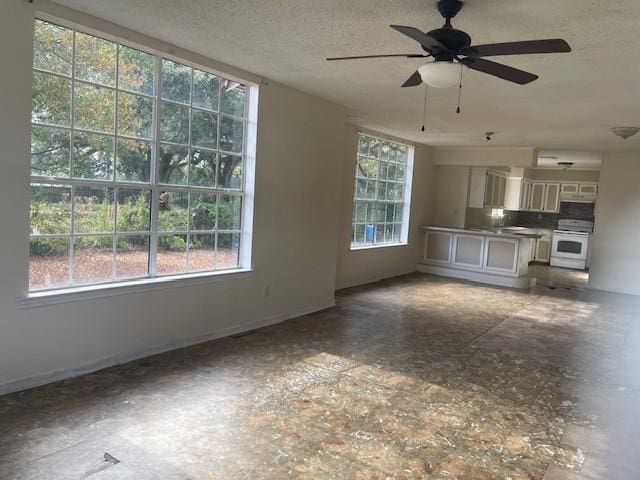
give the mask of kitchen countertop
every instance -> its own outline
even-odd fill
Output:
[[[444,231],[456,233],[464,233],[488,236],[508,238],[519,239],[525,238],[530,239],[538,239],[543,237],[543,235],[531,232],[528,228],[522,227],[487,228],[482,227],[472,228],[455,228],[435,226],[422,226],[423,229]]]

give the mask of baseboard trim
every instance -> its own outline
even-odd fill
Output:
[[[415,268],[413,269],[408,269],[403,272],[389,273],[365,279],[355,281],[340,285],[336,287],[336,291],[344,290],[352,288],[366,285],[382,281],[404,276],[418,271]]]
[[[471,281],[486,284],[519,289],[528,289],[534,287],[537,281],[536,277],[533,277],[528,275],[516,277],[505,276],[459,269],[423,264],[418,264],[418,271],[425,273]]]
[[[150,356],[186,347],[272,325],[291,319],[321,311],[335,306],[335,298],[325,302],[285,313],[272,315],[256,320],[249,321],[236,325],[216,330],[210,333],[178,341],[150,347],[130,354],[113,356],[75,368],[60,370],[31,376],[5,383],[0,385],[0,396],[36,387],[55,382],[69,379]]]

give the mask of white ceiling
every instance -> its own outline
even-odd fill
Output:
[[[541,79],[527,86],[519,86],[470,70],[466,75],[462,115],[455,114],[457,89],[431,90],[426,133],[420,132],[424,89],[399,87],[420,64],[420,59],[385,59],[327,63],[324,57],[363,54],[421,52],[417,44],[387,26],[392,23],[414,26],[426,31],[440,26],[444,22],[435,9],[435,0],[185,0],[56,0],[63,4],[206,56],[317,95],[348,107],[359,125],[410,140],[433,145],[485,145],[484,131],[496,131],[492,146],[533,146],[545,149],[574,149],[600,151],[640,150],[640,135],[624,141],[610,133],[610,126],[640,124],[640,35],[638,31],[640,0],[468,0],[453,25],[468,32],[476,43],[564,37],[575,50],[569,54],[503,57],[496,60],[539,74]]]

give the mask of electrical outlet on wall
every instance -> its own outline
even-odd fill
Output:
[[[268,298],[270,295],[270,285],[266,285],[264,288],[263,292],[263,296],[264,298]]]

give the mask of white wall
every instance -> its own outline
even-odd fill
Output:
[[[482,166],[490,166],[495,167],[499,166],[514,167],[532,167],[536,158],[536,153],[534,148],[528,147],[442,147],[434,149],[434,165],[452,165],[473,166],[477,167]]]
[[[592,251],[589,286],[596,289],[640,295],[640,152],[604,155],[600,174],[598,199],[596,205],[595,231],[592,240]]]
[[[455,228],[464,228],[469,186],[470,167],[458,166],[440,166],[435,167],[436,175],[436,202],[435,225],[439,226]]]
[[[379,247],[368,249],[350,250],[352,231],[352,219],[357,147],[357,128],[350,125],[346,132],[345,147],[345,159],[343,163],[343,180],[341,202],[339,249],[336,282],[337,289],[373,282],[378,280],[416,271],[416,266],[421,256],[424,238],[421,226],[432,223],[435,208],[434,185],[435,177],[431,160],[432,148],[425,146],[416,146],[414,160],[408,240],[408,245]]]
[[[245,277],[187,287],[174,288],[19,310],[16,301],[28,290],[29,128],[31,101],[33,5],[23,0],[3,0],[0,22],[0,57],[5,68],[0,76],[0,222],[2,229],[0,252],[0,392],[52,379],[55,373],[76,369],[82,371],[198,338],[219,335],[331,305],[334,300],[341,191],[341,164],[344,154],[345,112],[341,107],[274,83],[261,87],[257,145],[253,260],[255,272]],[[268,284],[272,291],[266,299],[262,293]],[[153,41],[139,36],[140,43]],[[191,56],[197,62],[205,61],[201,57]],[[163,48],[160,43],[149,46]]]

